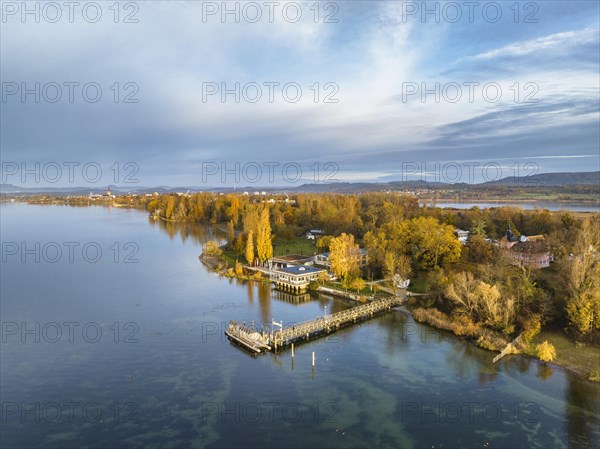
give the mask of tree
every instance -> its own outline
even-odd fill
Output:
[[[469,261],[477,263],[488,263],[492,261],[494,256],[492,244],[485,240],[484,235],[477,233],[469,235],[468,244],[466,247],[466,254],[468,257]]]
[[[253,236],[253,232],[249,231],[247,240],[246,245],[245,256],[247,261],[249,265],[252,265],[254,261],[254,249]]]
[[[209,241],[205,243],[204,248],[204,254],[208,255],[209,256],[219,256],[222,254],[222,250],[219,247],[218,243],[215,241]]]
[[[237,276],[241,276],[243,273],[243,267],[241,263],[240,262],[236,260],[235,265],[235,273]]]
[[[485,239],[486,235],[486,229],[487,225],[485,221],[481,220],[475,220],[472,225],[470,229],[470,235],[478,235]]]
[[[244,232],[254,231],[252,232],[256,235],[258,228],[259,222],[259,218],[258,211],[253,207],[250,204],[244,211],[242,218],[243,228]]]
[[[265,208],[261,214],[257,234],[257,239],[256,243],[257,249],[257,257],[259,261],[264,262],[272,257],[273,257],[273,251],[270,221],[269,209]]]
[[[476,292],[477,282],[472,273],[466,272],[460,272],[455,277],[451,283],[449,283],[445,289],[445,294],[447,298],[456,303],[466,312],[470,319],[475,319],[478,307],[475,290]]]
[[[396,269],[401,266],[404,266],[404,261],[400,256],[407,256],[411,254],[409,223],[408,221],[395,221],[390,223],[386,223],[380,228],[366,233],[364,239],[365,246],[368,252],[370,265],[375,270],[381,270],[385,276],[396,274]]]
[[[386,277],[390,278],[397,274],[403,279],[409,279],[412,275],[412,270],[410,258],[402,254],[397,254],[390,251],[386,251],[384,258],[384,273]]]
[[[422,269],[429,270],[440,266],[449,263],[457,262],[460,258],[462,246],[455,235],[453,226],[445,224],[440,224],[436,218],[430,217],[419,217],[412,219],[409,223],[410,241],[414,256]]]
[[[316,244],[316,248],[320,251],[324,252],[329,250],[330,243],[333,236],[322,236],[317,239]]]
[[[167,203],[165,211],[165,217],[166,219],[170,219],[172,215],[175,205],[175,197],[171,196],[169,196],[167,200]]]
[[[235,234],[234,229],[234,225],[233,221],[229,220],[227,227],[227,243],[230,248],[232,248]]]
[[[331,270],[339,277],[346,281],[353,279],[358,276],[360,269],[361,250],[358,245],[354,243],[354,235],[343,233],[338,237],[331,238],[329,261],[331,266]]]
[[[469,272],[459,272],[445,289],[445,293],[446,297],[457,304],[473,321],[483,323],[493,327],[501,329],[508,333],[512,332],[513,328],[511,324],[514,317],[516,309],[514,301],[512,297],[506,295],[502,295],[498,286],[494,284],[489,284],[475,278],[473,274]]]
[[[568,295],[567,299],[566,314],[571,326],[584,335],[600,328],[600,263],[595,253],[600,246],[600,232],[598,224],[587,218],[582,223],[576,239],[572,258],[564,260],[562,264],[566,279],[565,286]]]
[[[545,363],[550,362],[555,359],[556,355],[556,351],[553,345],[547,341],[544,342],[536,346],[536,355],[541,361]]]
[[[229,206],[226,210],[226,215],[230,220],[231,221],[237,223],[238,219],[239,211],[241,207],[240,201],[238,197],[235,195],[232,196],[227,198],[230,203]]]
[[[234,238],[233,247],[233,248],[238,256],[240,256],[244,253],[246,246],[246,234],[239,234],[238,236]]]
[[[326,271],[321,271],[318,276],[318,280],[317,278],[318,283],[322,284],[328,281],[329,281],[329,276]]]
[[[349,284],[349,288],[353,289],[357,291],[357,293],[361,290],[365,288],[366,284],[365,280],[361,278],[354,278]]]

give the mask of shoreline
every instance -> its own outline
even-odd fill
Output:
[[[418,323],[440,331],[447,332],[464,341],[477,347],[493,353],[499,354],[510,342],[499,335],[485,329],[477,331],[477,334],[471,335],[462,335],[455,332],[449,325],[445,327],[436,325],[432,322],[425,319],[422,320],[416,317],[414,311],[420,308],[413,305],[408,305],[402,309],[409,313],[414,320]],[[251,275],[229,275],[226,261],[218,257],[212,256],[204,256],[202,253],[199,258],[203,265],[211,271],[221,277],[232,278],[247,281],[270,282],[269,280],[262,277],[255,277]],[[598,383],[600,380],[594,380],[590,379],[591,372],[587,370],[584,366],[576,366],[556,360],[545,364],[550,367],[554,366],[562,369],[591,383]],[[317,288],[316,293],[327,294],[360,303],[361,301],[346,296],[341,291],[339,295],[332,291],[321,291]],[[527,351],[527,349],[522,349],[517,353],[508,353],[507,355],[515,355],[524,356],[538,360],[538,364],[544,364],[536,357]],[[532,345],[535,339],[528,345]],[[220,264],[224,267],[219,269]]]
[[[452,329],[439,326],[426,319],[422,320],[418,319],[413,312],[417,309],[409,307],[405,308],[419,324],[425,325],[438,330],[450,333],[456,337],[469,343],[479,348],[492,352],[500,353],[502,349],[481,346],[473,336],[463,335],[458,334]],[[600,379],[590,379],[592,373],[585,366],[572,364],[561,362],[559,356],[554,361],[545,363],[545,365],[558,367],[591,383],[599,383]],[[540,334],[542,335],[542,339],[546,338],[543,331],[530,342],[526,346],[515,353],[514,352],[506,354],[505,357],[510,355],[525,356],[538,361],[538,365],[544,363],[531,353],[532,345],[536,343],[540,340]],[[596,369],[600,369],[600,365],[597,365]],[[506,344],[511,343],[506,340]],[[595,347],[591,346],[593,351]],[[431,309],[421,309],[423,310],[430,310]],[[577,343],[570,341],[574,344]]]

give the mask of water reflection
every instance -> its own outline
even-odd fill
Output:
[[[494,365],[492,361],[493,354],[461,339],[450,333],[416,323],[407,311],[397,311],[344,330],[334,336],[339,343],[352,339],[352,335],[367,330],[371,336],[374,329],[380,330],[383,338],[379,347],[385,355],[374,366],[375,371],[365,375],[389,382],[386,388],[393,389],[398,380],[380,369],[391,368],[403,373],[401,379],[412,381],[401,386],[422,395],[426,392],[421,388],[432,380],[448,384],[454,382],[454,387],[460,390],[459,385],[478,385],[491,396],[485,400],[502,400],[507,393],[512,400],[530,401],[537,398],[517,389],[513,392],[504,390],[507,376],[529,382],[533,379],[546,383],[555,378],[555,369],[523,356],[507,356]],[[278,290],[268,283],[230,279],[229,283],[245,290],[248,306],[257,305],[258,317],[263,324],[270,324],[275,314],[282,315],[280,306],[292,306],[292,310],[275,319],[287,318],[286,323],[294,321],[294,311],[306,308],[311,311],[309,316],[302,315],[302,319],[310,319],[319,314],[340,312],[356,304],[332,296],[313,293],[297,295]],[[600,386],[589,383],[566,372],[564,376],[564,395],[562,420],[563,425],[559,432],[563,432],[559,446],[566,445],[571,449],[594,447],[598,437],[598,414]],[[167,234],[172,241],[180,236],[182,243],[190,241],[199,246],[211,239],[224,243],[225,233],[212,226],[163,222],[149,219],[150,225]],[[282,370],[287,363],[294,364],[294,359],[284,361],[285,353],[268,355],[263,358],[265,367],[275,366]],[[556,416],[556,410],[544,409],[543,395],[538,398],[541,412],[536,418],[546,420]],[[334,355],[350,346],[337,344],[334,349],[327,347],[320,353]],[[408,372],[403,360],[412,360],[411,369],[418,368],[415,373]],[[444,367],[442,372],[436,371],[436,364]],[[429,428],[422,437],[428,441]],[[415,354],[422,358],[420,362],[414,360]],[[354,341],[354,350],[361,344]],[[536,363],[534,375],[529,374]],[[494,397],[491,392],[499,388]]]
[[[272,285],[264,282],[257,282],[258,298],[260,309],[260,315],[263,323],[271,323],[273,318],[271,308],[271,293]]]
[[[246,282],[246,286],[248,298],[249,305],[254,303],[254,281],[250,280]]]
[[[273,298],[297,306],[305,304],[316,299],[312,297],[310,293],[298,294],[292,294],[292,293],[276,289],[273,289]]]
[[[91,208],[61,210],[12,205],[13,214],[0,213],[3,237],[15,241],[38,239],[41,232],[66,241],[74,236],[86,241],[108,231],[127,241],[135,239],[146,252],[139,266],[116,264],[81,265],[3,264],[0,274],[1,309],[3,320],[18,322],[66,321],[111,323],[131,321],[139,324],[138,344],[116,344],[108,327],[103,327],[107,337],[92,345],[79,337],[74,345],[65,338],[55,344],[22,342],[19,335],[10,336],[0,352],[0,397],[17,404],[84,402],[101,403],[110,417],[109,404],[127,400],[140,405],[139,423],[54,422],[29,420],[23,424],[17,414],[1,424],[0,447],[114,447],[124,440],[129,447],[255,447],[265,448],[340,447],[484,447],[595,448],[600,438],[597,427],[600,387],[555,366],[551,376],[531,358],[511,355],[492,365],[493,354],[449,334],[414,322],[411,315],[399,309],[297,347],[293,372],[290,351],[254,357],[229,344],[220,327],[232,319],[270,323],[271,317],[288,323],[336,312],[356,304],[329,296],[315,295],[302,305],[279,299],[272,286],[254,281],[229,280],[207,273],[196,260],[202,243],[221,234],[204,226],[153,222],[148,227],[146,214]],[[270,420],[267,409],[257,423],[249,414],[206,416],[205,403],[231,411],[266,402],[297,405],[306,412],[301,420]],[[449,404],[495,404],[502,408],[500,419],[495,419],[494,407],[478,409],[473,421],[466,412],[458,422],[447,413],[421,414]],[[336,405],[335,423],[322,418],[332,415],[325,405]],[[311,367],[311,352],[317,353],[314,380]],[[417,407],[414,414],[402,413],[406,404]],[[320,419],[314,420],[314,405],[320,403]]]
[[[540,379],[545,380],[549,378],[553,375],[553,369],[548,365],[541,363],[539,365],[538,363],[538,368],[537,375]]]
[[[592,448],[597,447],[600,441],[599,428],[599,420],[600,406],[599,402],[600,394],[600,384],[582,381],[574,376],[567,376],[567,383],[564,396],[564,412],[565,416],[564,427],[568,436],[568,443],[570,448]]]
[[[168,222],[163,220],[159,220],[148,217],[148,222],[151,227],[157,228],[168,235],[171,240],[172,240],[179,235],[183,243],[189,240],[189,241],[198,244],[201,249],[203,244],[210,240],[214,240],[222,244],[225,242],[226,233],[215,226],[193,223]]]

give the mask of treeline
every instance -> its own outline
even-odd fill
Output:
[[[565,240],[568,246],[574,242],[574,234],[579,222],[573,214],[550,212],[542,209],[529,211],[514,207],[504,207],[481,209],[474,207],[468,210],[452,210],[420,206],[417,198],[411,195],[376,193],[369,193],[358,195],[330,194],[299,194],[291,196],[272,196],[272,203],[265,201],[264,197],[243,196],[235,194],[223,195],[207,193],[188,195],[164,194],[150,198],[140,197],[129,199],[119,197],[114,201],[145,207],[152,214],[169,221],[215,223],[232,221],[236,229],[242,229],[242,219],[267,207],[270,212],[272,226],[276,235],[289,238],[302,235],[306,229],[322,229],[328,235],[338,235],[343,232],[352,234],[361,240],[370,231],[376,231],[384,227],[417,217],[432,217],[441,223],[468,230],[476,226],[484,226],[487,238],[500,239],[510,226],[515,236],[543,234],[559,247]]]
[[[309,229],[322,229],[326,235],[317,242],[318,251],[331,250],[332,269],[345,284],[359,286],[367,271],[374,277],[391,277],[398,275],[403,278],[426,274],[430,304],[467,326],[471,323],[511,336],[524,332],[532,337],[544,324],[554,323],[587,337],[600,334],[600,299],[598,249],[600,245],[598,214],[577,214],[505,207],[483,209],[455,210],[421,207],[416,197],[402,194],[368,193],[357,195],[331,194],[303,194],[260,197],[204,193],[188,195],[160,195],[145,200],[147,211],[163,220],[210,223],[228,222],[229,248],[248,263],[264,262],[272,253],[273,240],[300,237]],[[556,261],[549,269],[537,270],[513,265],[502,250],[491,243],[505,235],[508,228],[515,236],[543,234]],[[470,231],[468,245],[462,246],[454,233],[456,228]],[[369,258],[368,266],[361,271],[357,262],[360,258],[359,247],[366,248]]]
[[[299,194],[291,196],[272,196],[272,202],[265,201],[264,197],[243,196],[234,194],[222,195],[201,193],[189,195],[158,195],[147,202],[147,211],[164,219],[176,221],[188,221],[212,223],[233,221],[236,227],[241,226],[242,218],[256,210],[269,209],[273,226],[297,227],[295,235],[300,235],[305,229],[312,228],[322,229],[328,234],[346,232],[361,236],[379,223],[388,221],[395,217],[409,218],[419,215],[422,211],[417,198],[405,195],[366,194],[362,195],[320,194]]]
[[[430,273],[428,288],[431,305],[455,318],[461,323],[482,325],[511,337],[523,332],[525,341],[529,341],[548,323],[570,331],[576,336],[592,340],[600,338],[600,284],[600,216],[596,214],[582,219],[566,220],[563,214],[560,226],[549,219],[549,250],[556,261],[548,268],[538,269],[514,265],[504,250],[485,241],[485,224],[480,221],[474,223],[460,263],[452,265],[446,270],[434,270]],[[531,212],[534,217],[539,216],[539,212]]]

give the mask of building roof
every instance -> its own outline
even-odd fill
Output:
[[[318,256],[323,256],[327,258],[329,257],[330,253],[331,252],[326,252],[322,253],[316,255]],[[366,250],[364,248],[360,248],[360,249],[362,256],[366,256],[367,254]]]
[[[522,253],[536,254],[549,252],[548,246],[544,240],[537,240],[535,241],[529,241],[519,242],[512,246],[511,251]]]
[[[276,271],[280,271],[296,275],[308,274],[313,273],[324,271],[326,271],[324,269],[307,266],[292,266],[290,267],[282,268]]]
[[[527,236],[527,240],[530,241],[544,241],[545,239],[543,235],[534,235],[532,236]]]
[[[295,254],[288,254],[290,255],[275,256],[270,259],[273,262],[280,263],[284,263],[303,262],[312,261],[312,256],[308,256]]]

